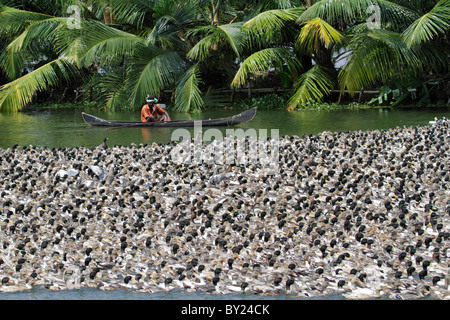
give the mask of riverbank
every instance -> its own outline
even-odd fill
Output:
[[[267,110],[280,111],[287,110],[288,106],[288,98],[276,94],[268,94],[266,96],[242,99],[233,103],[220,104],[219,106],[206,106],[203,110],[244,110],[256,107],[260,110]],[[330,103],[325,102],[321,103],[306,103],[300,108],[292,111],[307,110],[355,110],[378,109],[423,109],[428,108],[443,109],[447,108],[450,109],[450,105],[446,104],[414,105],[400,105],[395,107],[387,106],[371,105],[367,103],[347,102],[339,104],[340,103]],[[38,104],[26,107],[23,111],[40,110],[77,109],[102,110],[106,109],[95,102],[80,102],[76,103],[50,103]],[[171,112],[170,104],[167,104],[167,110]]]
[[[178,164],[168,156],[176,144],[132,145],[128,147],[90,148],[39,148],[30,146],[1,149],[1,208],[2,254],[0,267],[2,292],[25,290],[41,285],[53,291],[87,287],[108,290],[126,289],[153,293],[181,289],[187,292],[207,292],[218,294],[247,292],[265,295],[321,296],[338,293],[349,299],[385,296],[389,298],[416,299],[425,297],[448,298],[449,252],[449,120],[439,120],[434,125],[338,133],[325,132],[316,135],[282,137],[279,142],[279,171],[270,172],[258,165]]]

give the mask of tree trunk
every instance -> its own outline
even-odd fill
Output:
[[[320,42],[319,48],[315,54],[314,59],[317,64],[326,68],[329,69],[333,77],[333,78],[337,78],[337,73],[334,65],[332,61],[332,57],[333,51],[331,48],[326,49],[328,48],[324,47]]]
[[[215,26],[219,26],[220,24],[219,18],[219,14],[216,7],[214,3],[214,0],[211,0],[211,10],[210,12],[211,24]]]

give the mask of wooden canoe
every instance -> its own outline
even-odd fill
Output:
[[[140,121],[131,121],[111,120],[107,120],[82,112],[82,116],[84,120],[88,125],[95,126],[124,127],[194,127],[194,123],[197,121],[201,121],[202,126],[230,126],[239,124],[251,121],[254,117],[256,113],[257,108],[253,108],[243,112],[239,114],[228,117],[222,118],[202,120],[177,120],[166,122],[154,122],[144,123]]]

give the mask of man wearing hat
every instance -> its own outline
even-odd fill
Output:
[[[156,104],[158,100],[152,96],[147,96],[146,100],[147,104],[144,105],[141,110],[141,121],[144,122],[164,122],[171,121],[171,119],[168,113],[162,108]],[[158,115],[162,116],[158,120]]]

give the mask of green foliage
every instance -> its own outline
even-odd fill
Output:
[[[264,11],[260,13],[246,22],[245,21],[244,27],[254,32],[259,33],[263,33],[265,38],[269,41],[271,41],[280,36],[281,29],[285,26],[287,22],[291,21],[295,21],[304,10],[303,6],[298,8],[286,9],[277,9]]]
[[[173,110],[180,112],[199,112],[203,108],[204,104],[199,87],[201,81],[199,71],[199,65],[195,64],[187,70],[183,76],[179,80],[175,92],[175,98],[176,98]]]
[[[272,93],[257,97],[241,99],[233,103],[231,107],[238,109],[248,109],[256,107],[260,110],[289,110],[288,104],[291,94],[287,92],[288,93]],[[343,103],[339,104],[334,102],[330,103],[326,102],[310,101],[299,104],[298,109],[327,110],[362,109],[373,108],[374,105],[365,104],[353,102],[351,103]]]
[[[329,91],[333,85],[333,80],[330,74],[329,70],[318,65],[316,65],[301,76],[298,81],[295,85],[296,91],[289,101],[289,108],[290,110],[294,109],[299,106],[308,102],[315,102],[313,101],[321,102],[323,97],[329,93]]]
[[[426,13],[432,9],[439,1],[440,0],[413,0],[415,1],[407,0],[393,0],[389,1],[399,5],[415,11],[422,15]]]
[[[386,85],[379,89],[380,93],[377,97],[374,98],[367,104],[372,105],[385,106],[387,105],[393,107],[397,106],[401,104],[416,104],[421,105],[430,103],[430,91],[425,83],[417,82],[410,83],[404,84],[397,80],[395,80],[391,86]]]
[[[243,40],[243,33],[241,32],[242,24],[240,23],[235,23],[221,26],[215,26],[201,27],[190,31],[186,36],[191,37],[200,33],[204,33],[205,35],[187,54],[187,59],[200,60],[204,60],[214,51],[218,50],[220,45],[226,43],[238,57]]]
[[[29,103],[34,95],[50,86],[57,84],[61,78],[68,80],[72,76],[74,71],[73,62],[68,58],[60,58],[44,65],[29,73],[3,86],[0,92],[0,104],[5,111],[14,111],[18,106],[22,107]]]
[[[450,0],[440,0],[433,9],[412,23],[404,32],[403,36],[404,40],[410,49],[414,45],[418,44],[422,42],[427,42],[432,40],[438,36],[444,34],[450,27]]]
[[[311,20],[306,22],[301,31],[298,38],[298,46],[302,47],[305,52],[311,54],[320,50],[320,46],[329,47],[340,43],[343,41],[343,37],[341,33],[330,25],[325,21],[320,18],[315,18]]]
[[[211,88],[209,88],[203,97],[203,100],[205,108],[223,108],[229,106],[230,102],[228,96],[220,93],[216,93],[211,90]]]
[[[278,109],[283,110],[287,108],[287,103],[289,96],[285,94],[278,94],[275,93],[271,94],[267,94],[263,96],[259,97],[254,97],[250,98],[242,99],[232,104],[234,108],[243,109],[248,109],[256,107],[260,110],[276,110]]]
[[[227,101],[213,93],[215,88],[235,88],[254,84],[266,75],[275,73],[279,83],[273,85],[293,90],[293,94],[282,102],[269,96],[250,102],[263,108],[278,105],[289,105],[290,110],[320,103],[329,95],[331,89],[356,91],[381,86],[383,103],[395,105],[409,101],[411,96],[405,95],[404,86],[396,87],[392,85],[394,77],[402,83],[444,81],[448,78],[449,58],[450,0],[417,1],[417,8],[405,0],[327,0],[311,1],[312,5],[307,9],[304,1],[282,0],[247,1],[213,0],[127,0],[92,0],[30,1],[0,0],[0,31],[1,37],[0,76],[10,82],[0,87],[0,111],[17,111],[32,102],[38,92],[43,92],[68,80],[76,79],[76,86],[95,90],[95,97],[105,108],[140,108],[147,94],[158,96],[166,89],[172,90],[173,110],[181,112],[200,112],[205,106],[222,105]],[[370,30],[365,20],[372,16],[371,5],[380,9],[380,29]],[[73,4],[80,8],[80,28],[69,28],[71,13],[66,10]],[[433,100],[431,92],[420,96],[419,101]]]
[[[159,96],[160,91],[165,87],[175,82],[183,67],[183,61],[175,52],[163,50],[157,47],[150,45],[145,46],[137,46],[135,54],[131,58],[129,69],[126,78],[126,86],[130,95],[130,103],[132,107],[140,107],[148,94],[155,96]]]
[[[294,71],[300,67],[298,60],[294,58],[290,50],[286,48],[269,48],[256,52],[248,57],[242,64],[238,70],[230,86],[236,87],[243,86],[251,75],[261,72],[266,72],[270,67],[286,68]]]
[[[299,19],[299,22],[303,23],[312,20],[316,18],[320,18],[326,21],[330,24],[334,26],[348,27],[363,22],[372,14],[368,8],[373,5],[374,5],[380,8],[382,21],[385,25],[389,24],[397,28],[413,22],[418,16],[418,14],[409,9],[389,1],[381,0],[322,0],[317,2],[304,12]]]
[[[371,105],[354,102],[348,103],[341,103],[341,104],[334,102],[330,103],[326,102],[305,102],[307,103],[303,103],[298,107],[301,109],[323,110],[350,110],[365,109],[374,108]]]

